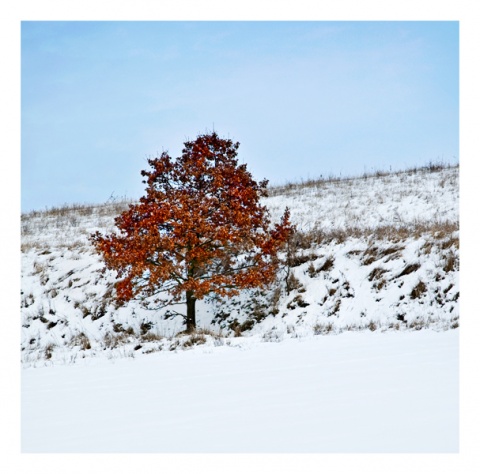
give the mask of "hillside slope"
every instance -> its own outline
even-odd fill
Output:
[[[327,179],[273,188],[265,201],[275,222],[287,205],[298,230],[286,256],[289,265],[279,273],[277,282],[268,290],[242,292],[240,296],[226,301],[213,297],[197,304],[199,332],[192,336],[177,335],[183,328],[183,318],[166,310],[157,312],[145,310],[136,301],[117,309],[111,294],[112,274],[101,275],[102,263],[89,243],[88,236],[95,231],[108,232],[113,230],[113,218],[127,206],[127,202],[113,202],[96,206],[70,206],[22,215],[22,282],[21,286],[22,360],[25,366],[73,362],[85,357],[98,356],[116,357],[191,347],[197,345],[235,345],[360,330],[372,331],[433,329],[445,331],[459,326],[459,294],[458,167],[431,166],[397,173],[382,173],[350,179]]]

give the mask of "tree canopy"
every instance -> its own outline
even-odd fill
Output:
[[[275,279],[279,262],[277,254],[292,230],[287,208],[280,222],[272,226],[268,211],[259,201],[267,195],[267,179],[256,183],[245,164],[239,164],[237,158],[238,143],[223,139],[214,132],[198,136],[196,140],[185,142],[181,156],[174,160],[164,151],[160,157],[147,160],[151,169],[142,171],[146,188],[146,195],[115,219],[116,231],[106,237],[97,232],[92,237],[92,243],[103,257],[106,267],[117,272],[116,297],[121,304],[134,298],[140,299],[148,306],[157,308],[180,303],[186,304],[187,310],[185,317],[187,332],[196,328],[195,302],[212,292],[222,296],[233,296],[243,289],[266,285]]]

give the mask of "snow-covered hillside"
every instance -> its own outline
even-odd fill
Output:
[[[95,206],[70,206],[22,215],[22,336],[21,347],[22,361],[25,367],[68,363],[99,356],[112,358],[196,347],[231,346],[296,338],[309,338],[349,331],[414,331],[426,328],[443,331],[457,328],[459,324],[459,296],[458,167],[431,166],[399,173],[380,173],[351,179],[328,179],[274,188],[265,202],[275,222],[287,205],[298,230],[288,256],[289,267],[279,272],[277,283],[267,290],[244,292],[238,297],[226,301],[214,298],[197,303],[198,333],[193,335],[177,335],[184,327],[182,317],[143,309],[135,301],[120,309],[115,306],[110,290],[113,274],[101,275],[102,263],[87,240],[93,231],[109,232],[113,230],[113,219],[128,205],[124,201]]]

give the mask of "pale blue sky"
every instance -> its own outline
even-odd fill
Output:
[[[268,178],[272,184],[333,174],[351,175],[379,169],[397,169],[434,161],[457,162],[459,158],[458,22],[22,22],[22,130],[21,191],[23,211],[71,203],[102,203],[112,195],[139,198],[145,189],[139,172],[147,167],[146,159],[166,150],[174,157],[179,155],[184,141],[212,129],[240,143],[239,157],[258,179]]]

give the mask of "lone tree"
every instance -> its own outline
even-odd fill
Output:
[[[98,232],[92,235],[91,239],[98,252],[102,255],[106,268],[117,271],[116,296],[118,303],[123,304],[134,298],[142,300],[147,307],[161,308],[173,304],[186,303],[186,331],[190,332],[196,329],[195,303],[211,292],[223,296],[234,296],[241,289],[263,286],[273,281],[279,264],[277,253],[288,238],[292,229],[287,208],[279,223],[271,227],[267,208],[260,205],[260,198],[267,195],[267,180],[257,183],[243,164],[239,165],[236,157],[239,144],[227,139],[222,139],[215,132],[199,136],[195,141],[185,141],[181,156],[174,160],[164,151],[160,157],[148,160],[151,170],[142,172],[147,194],[114,220],[118,231],[104,237]]]

